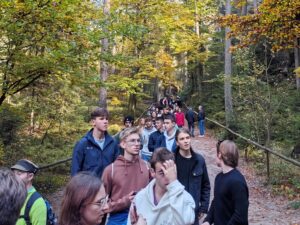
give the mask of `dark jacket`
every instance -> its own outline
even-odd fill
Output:
[[[161,132],[157,130],[157,131],[154,132],[150,135],[148,143],[148,148],[150,152],[154,152],[154,151],[157,147],[161,147],[159,145],[159,142],[162,135],[163,137],[163,132]]]
[[[199,111],[197,118],[198,118],[198,121],[205,120],[205,112],[203,111]]]
[[[188,110],[186,113],[185,117],[188,123],[190,124],[195,122],[194,112],[192,110]]]
[[[106,132],[105,135],[104,149],[102,150],[98,144],[95,141],[92,135],[92,128],[81,140],[77,142],[74,148],[72,158],[71,172],[71,176],[75,175],[81,171],[90,171],[94,173],[99,177],[101,177],[104,170],[106,166],[107,166],[115,160],[119,154],[119,149],[117,144],[113,138]]]
[[[210,195],[210,188],[211,190],[209,178],[206,166],[205,159],[201,155],[191,151],[193,163],[192,170],[189,175],[189,182],[190,180],[188,187],[184,187],[192,196],[195,202],[196,206],[195,210],[196,218],[197,218],[199,212],[203,213],[207,213],[208,211]],[[176,166],[178,163],[178,159],[179,149],[177,148],[175,152],[175,160]],[[196,220],[195,224],[198,224]],[[179,165],[178,167],[177,165],[177,171],[178,169]]]

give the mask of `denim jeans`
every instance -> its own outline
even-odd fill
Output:
[[[204,135],[205,133],[205,120],[201,120],[198,122],[199,130],[200,135]]]
[[[189,131],[193,138],[194,136],[194,123],[188,123],[188,127]]]

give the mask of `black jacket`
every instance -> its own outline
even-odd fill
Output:
[[[198,216],[199,212],[206,213],[207,213],[209,205],[210,193],[210,188],[211,190],[209,178],[206,166],[205,160],[202,155],[196,153],[192,151],[191,150],[193,162],[192,170],[190,172],[189,177],[190,175],[189,182],[189,187],[185,187],[185,188],[192,196],[194,200],[196,205],[195,212],[196,218],[198,218]],[[177,147],[175,154],[175,162],[177,166],[177,170],[181,167],[179,166],[178,165],[178,154],[180,154],[178,149]],[[196,219],[195,224],[199,224],[197,220]]]
[[[186,113],[185,117],[188,123],[190,124],[195,122],[195,115],[193,111],[192,110],[188,110]]]

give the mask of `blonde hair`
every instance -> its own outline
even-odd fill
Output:
[[[121,132],[119,138],[120,136],[120,142],[121,142],[127,138],[129,136],[133,134],[138,134],[140,137],[139,129],[135,127],[128,127],[130,128],[126,128],[122,131]]]

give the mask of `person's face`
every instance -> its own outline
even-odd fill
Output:
[[[102,185],[99,191],[91,203],[89,203],[83,207],[82,206],[81,213],[81,219],[84,225],[96,225],[101,223],[103,217],[106,212],[108,206],[107,205],[108,196],[107,196],[103,185]]]
[[[172,131],[175,126],[175,123],[171,121],[173,120],[168,119],[165,119],[164,122],[164,126],[166,131],[168,132]]]
[[[191,139],[189,134],[185,133],[184,134],[183,132],[178,135],[178,140],[176,142],[177,146],[179,146],[180,150],[189,151],[190,151],[191,145]]]
[[[151,169],[151,173],[152,177],[156,179],[156,185],[158,185],[161,189],[166,190],[166,187],[169,183],[168,179],[165,176],[162,169],[163,166],[162,163],[157,162],[155,165],[155,170]]]
[[[137,134],[135,133],[130,135],[123,140],[122,140],[120,144],[121,146],[127,154],[134,155],[139,155],[140,148],[141,142],[140,136]]]
[[[156,111],[152,111],[151,115],[154,119],[157,115],[156,114]]]
[[[144,126],[145,124],[145,119],[143,118],[141,119],[140,120],[140,124],[139,122],[140,126]]]
[[[148,129],[152,128],[153,124],[153,122],[152,121],[148,121],[145,123],[145,127]]]
[[[164,114],[168,114],[169,113],[169,109],[165,108],[164,107],[163,112]]]
[[[163,127],[163,122],[161,120],[157,120],[156,122],[155,120],[155,126],[157,130],[161,130]]]
[[[125,125],[126,128],[132,127],[132,122],[130,121],[126,121],[124,125]]]
[[[104,117],[100,116],[102,117],[96,117],[96,118],[92,120],[92,123],[93,127],[99,131],[103,132],[107,130],[108,126],[108,118],[103,116]]]
[[[29,173],[29,172],[22,171],[15,169],[13,171],[16,176],[26,184],[24,185],[26,185],[32,181],[33,177],[33,173]]]

